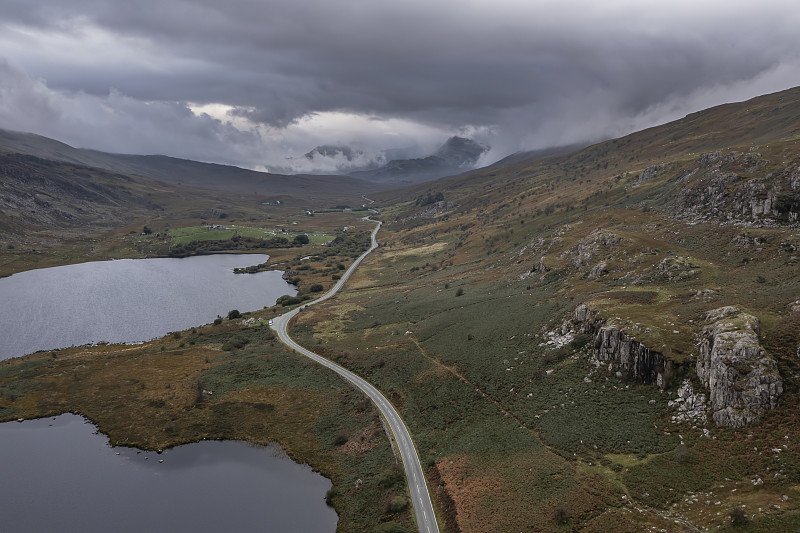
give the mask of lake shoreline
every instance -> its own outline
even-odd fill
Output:
[[[281,271],[262,272],[256,277],[234,275],[234,270],[245,261],[264,262],[271,258],[265,255],[220,254],[185,258],[127,259],[91,262],[26,271],[0,280],[0,298],[8,303],[0,309],[0,322],[8,333],[0,341],[0,358],[16,357],[40,351],[50,351],[61,348],[102,344],[135,344],[208,323],[233,309],[251,311],[271,306],[282,295],[296,293],[296,288],[283,280]]]
[[[153,523],[164,524],[179,519],[183,528],[206,527],[206,520],[214,520],[220,509],[229,508],[227,520],[231,527],[248,529],[255,524],[272,523],[275,529],[298,519],[290,508],[307,508],[314,511],[302,517],[308,527],[316,531],[334,531],[339,517],[321,501],[331,481],[306,465],[296,461],[276,442],[260,445],[238,440],[218,441],[200,441],[158,450],[144,450],[128,446],[115,446],[94,422],[84,416],[72,414],[28,420],[19,425],[0,426],[7,447],[16,448],[14,462],[29,454],[38,458],[34,464],[6,464],[4,471],[30,472],[17,475],[26,479],[47,479],[48,509],[69,509],[69,516],[37,516],[38,527],[55,522],[87,530],[84,515],[92,515],[90,525],[95,525],[95,515],[105,515],[94,530],[101,531],[115,522],[124,523],[127,529],[149,529]],[[22,513],[19,508],[37,509],[37,489],[26,486],[4,496],[6,502],[20,501],[4,517],[6,526],[17,523],[13,530],[31,530],[30,513]],[[242,503],[261,493],[263,505],[242,507]],[[160,503],[171,494],[182,494],[166,508]],[[56,487],[80,485],[82,490],[60,491]],[[229,487],[223,494],[207,489],[217,485]],[[197,502],[208,500],[208,504],[196,509]],[[98,510],[94,502],[107,500]],[[72,493],[81,495],[74,500]]]

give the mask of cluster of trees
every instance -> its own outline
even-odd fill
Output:
[[[430,191],[425,197],[421,197],[417,198],[416,203],[417,205],[422,206],[429,205],[440,201],[444,201],[444,195],[441,191],[433,195]]]
[[[371,244],[370,232],[350,233],[345,232],[340,234],[321,251],[316,256],[323,257],[343,256],[356,258],[368,249]]]
[[[309,243],[309,237],[304,234],[296,235],[292,241],[285,237],[277,236],[265,239],[263,238],[243,237],[235,233],[230,239],[222,241],[201,241],[195,240],[188,243],[174,246],[169,253],[170,257],[184,257],[220,251],[235,250],[247,250],[267,248],[280,248],[297,247],[305,245]]]

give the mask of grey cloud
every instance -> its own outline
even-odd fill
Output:
[[[196,0],[117,2],[110,0],[40,0],[36,2],[8,2],[0,28],[40,31],[44,50],[24,49],[11,58],[33,77],[44,77],[50,90],[106,98],[113,90],[130,99],[185,107],[181,102],[227,104],[234,115],[281,130],[314,113],[337,111],[409,119],[442,131],[442,136],[469,126],[493,132],[485,141],[506,151],[594,139],[673,117],[681,98],[699,102],[698,94],[749,98],[748,90],[785,88],[769,73],[783,68],[782,84],[799,85],[800,7],[794,2],[675,2],[659,7],[640,2],[621,2],[613,9],[592,1],[534,2],[377,2],[310,0],[301,2]],[[111,37],[105,54],[94,62],[45,53],[49,37],[80,40],[98,30]],[[177,112],[164,115],[199,128],[207,127],[220,142],[232,133],[219,134],[225,124],[198,121]],[[301,154],[314,146],[297,147]]]

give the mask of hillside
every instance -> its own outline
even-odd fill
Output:
[[[744,102],[715,107],[671,123],[587,147],[518,155],[487,168],[371,196],[383,222],[378,247],[362,264],[337,297],[301,311],[291,325],[291,337],[369,380],[397,406],[415,439],[443,530],[452,533],[474,531],[795,531],[800,529],[800,359],[800,87]],[[363,399],[320,377],[278,345],[263,323],[291,306],[290,299],[246,317],[179,333],[139,347],[97,347],[38,354],[1,366],[0,382],[10,393],[0,396],[0,417],[41,416],[65,409],[88,414],[116,439],[128,438],[152,447],[206,438],[276,439],[335,481],[330,497],[343,519],[339,530],[409,531],[412,525],[398,476],[379,422]],[[286,251],[280,265],[317,283],[333,284],[359,238],[351,231],[351,244],[330,259],[324,246],[310,254]],[[262,224],[268,212],[241,196],[226,206],[238,218]],[[286,221],[320,224],[324,216],[357,216],[343,211],[302,218],[285,208]],[[215,394],[197,399],[197,385],[208,384]],[[112,189],[102,198],[125,199],[125,189]],[[285,423],[299,413],[299,425]]]
[[[338,362],[366,376],[399,403],[429,468],[452,531],[535,530],[559,530],[561,521],[582,530],[639,531],[648,526],[673,530],[725,526],[735,508],[743,508],[755,531],[796,529],[800,428],[794,407],[799,400],[800,280],[797,275],[800,178],[800,88],[745,102],[717,107],[669,124],[560,155],[476,171],[376,197],[386,224],[376,256],[367,263],[354,289],[333,305],[301,315],[295,330],[306,332],[308,344],[326,343]],[[344,326],[331,331],[325,324],[341,305],[348,309]]]
[[[261,223],[275,216],[279,219],[333,206],[359,206],[364,202],[362,195],[371,193],[381,186],[346,177],[320,176],[289,176],[261,173],[230,166],[216,165],[161,156],[118,155],[73,148],[57,141],[36,135],[0,130],[0,275],[7,275],[21,270],[110,257],[138,257],[169,254],[171,245],[165,234],[172,227],[192,226],[217,221]],[[137,237],[147,225],[159,238],[154,241]]]
[[[83,149],[77,149],[60,142],[33,134],[13,132],[0,129],[0,152],[22,153],[50,160],[104,169],[112,172],[140,176],[171,184],[274,197],[285,196],[298,196],[312,202],[321,198],[355,196],[387,188],[353,178],[341,177],[298,175],[292,176],[252,171],[233,166],[205,163],[159,155],[139,155],[113,154]]]

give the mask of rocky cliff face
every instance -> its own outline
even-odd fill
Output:
[[[630,337],[617,325],[610,321],[599,318],[595,312],[589,309],[584,305],[580,305],[574,312],[572,323],[579,333],[589,334],[593,336],[593,358],[599,362],[608,365],[609,371],[618,371],[627,373],[631,377],[646,384],[655,383],[660,387],[666,386],[675,372],[675,364],[660,353],[650,349],[640,342]]]
[[[774,408],[783,390],[783,383],[777,369],[776,363],[765,351],[758,340],[758,320],[735,307],[723,307],[707,313],[707,325],[704,329],[699,347],[700,353],[697,363],[697,374],[709,392],[709,402],[714,423],[730,427],[741,427],[757,419],[765,410]]]
[[[674,208],[677,218],[690,220],[694,222],[711,221],[751,226],[771,226],[796,223],[800,218],[800,161],[796,160],[774,165],[754,150],[748,153],[734,152],[711,152],[700,155],[693,167],[687,169],[679,179],[681,185],[676,196]]]
[[[741,427],[755,421],[764,411],[775,407],[783,390],[783,382],[778,372],[776,363],[765,351],[758,340],[758,320],[735,307],[723,307],[707,313],[707,324],[702,332],[696,369],[697,374],[708,392],[708,409],[715,424],[730,427]],[[562,327],[562,331],[568,330],[591,335],[593,339],[593,357],[597,362],[608,366],[609,371],[621,372],[643,383],[654,383],[663,389],[676,373],[678,364],[634,339],[612,320],[600,318],[597,313],[583,305],[579,305],[571,318]]]

